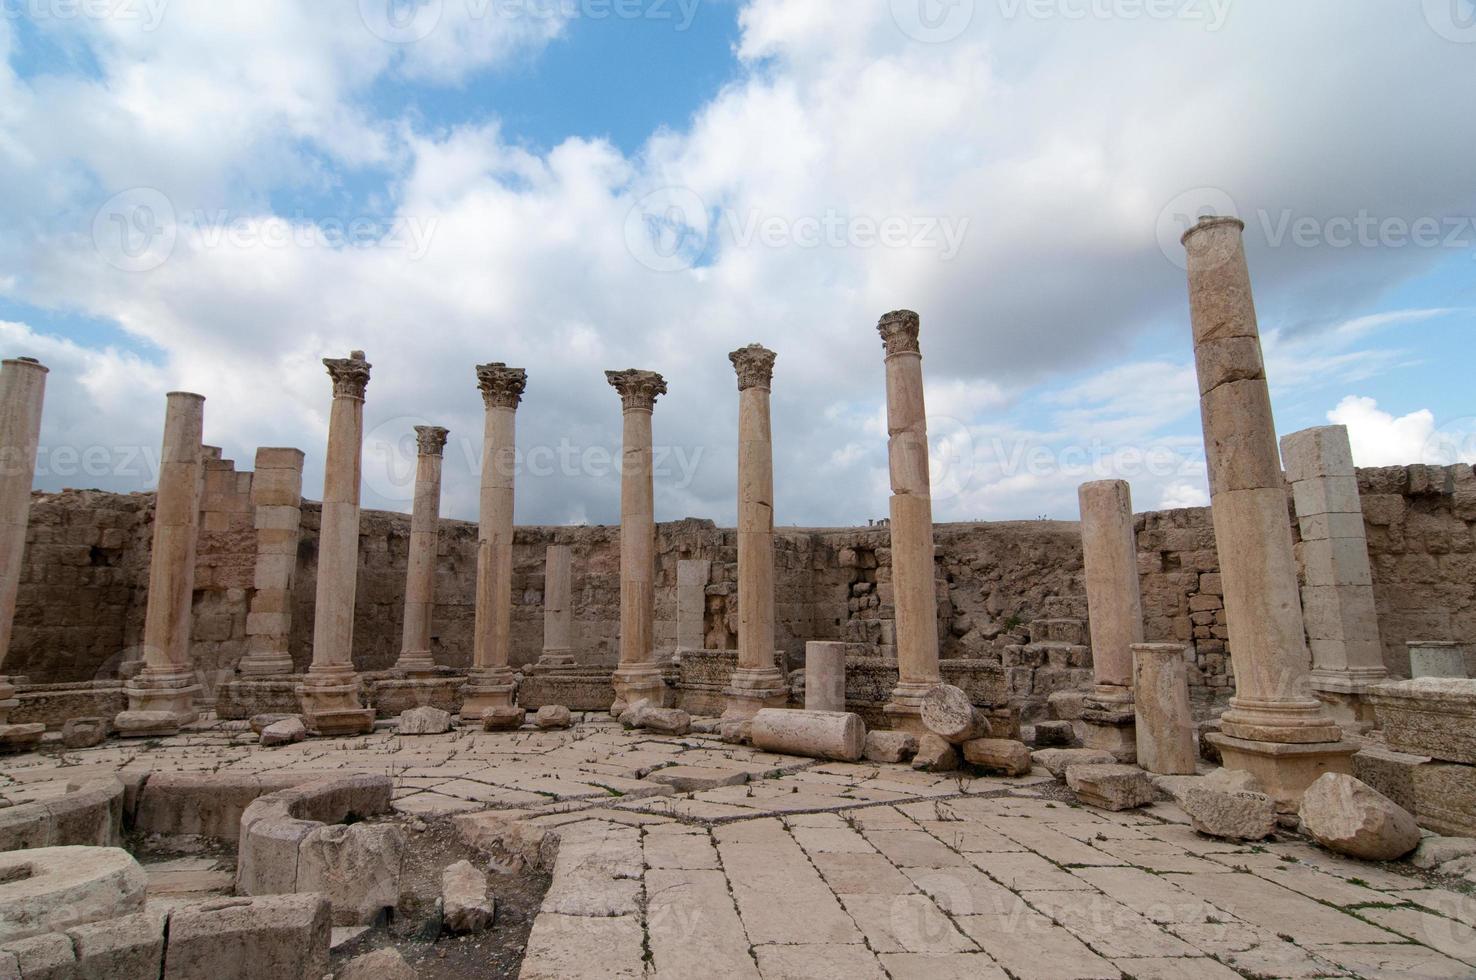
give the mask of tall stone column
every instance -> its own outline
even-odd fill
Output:
[[[10,644],[26,540],[30,503],[38,449],[47,368],[32,358],[6,359],[0,369],[0,750],[23,750],[40,742],[45,725],[9,725],[9,712],[18,705],[14,687],[2,669]]]
[[[1375,722],[1372,706],[1362,700],[1369,687],[1387,679],[1376,609],[1364,522],[1348,431],[1343,425],[1312,428],[1286,436],[1281,442],[1283,458],[1292,489],[1302,542],[1302,563],[1306,582],[1301,591],[1303,612],[1311,649],[1311,682],[1315,695],[1340,723]]]
[[[941,682],[928,447],[918,314],[904,310],[886,314],[877,325],[886,351],[886,379],[891,487],[890,525],[895,603],[899,683],[884,711],[895,729],[926,733],[920,714],[923,695]]]
[[[1092,654],[1096,686],[1086,700],[1083,714],[1085,746],[1111,752],[1121,762],[1134,762],[1136,754],[1133,645],[1143,643],[1144,632],[1130,489],[1125,481],[1111,480],[1082,484],[1078,492],[1081,520],[1085,583],[1088,602]]]
[[[725,692],[726,700],[725,721],[750,720],[761,708],[784,708],[789,698],[785,677],[776,664],[775,630],[772,437],[770,419],[770,393],[776,353],[754,343],[729,355],[737,374],[739,394],[738,523],[738,665]]]
[[[247,651],[237,668],[240,675],[249,678],[283,677],[292,674],[294,666],[289,647],[292,613],[292,591],[297,563],[301,515],[303,452],[292,448],[261,448],[257,450],[251,491],[257,542],[254,588],[247,617]]]
[[[549,545],[546,551],[544,598],[544,640],[538,667],[549,669],[573,667],[576,663],[573,646],[572,550],[566,545]]]
[[[364,397],[372,369],[361,351],[354,351],[349,358],[323,360],[335,388],[330,420],[320,530],[312,664],[300,688],[300,701],[309,728],[323,735],[357,734],[372,731],[374,711],[363,707],[359,699],[359,680],[352,661],[354,616],[357,583]]]
[[[510,662],[511,612],[511,583],[513,563],[515,446],[516,411],[526,387],[526,371],[499,363],[480,365],[476,370],[486,409],[479,516],[478,568],[474,636],[474,659],[462,711],[463,720],[478,721],[488,709],[513,706],[517,684]]]
[[[407,572],[402,651],[395,669],[409,676],[430,676],[436,674],[436,665],[430,649],[440,506],[443,454],[449,432],[446,428],[433,426],[416,426],[418,450]]]
[[[653,637],[655,544],[652,419],[655,401],[668,390],[665,380],[656,372],[632,370],[606,372],[607,381],[621,394],[623,409],[623,433],[621,503],[621,615],[619,663],[612,678],[615,694],[612,712],[641,699],[664,704],[666,687],[660,668],[656,663]]]
[[[203,449],[202,444],[204,397],[194,393],[170,392],[168,396],[156,502],[143,641],[143,670],[127,684],[129,708],[118,715],[115,724],[121,736],[134,737],[169,735],[199,718],[194,699],[201,689],[189,657],[196,548],[198,538]]]
[[[1222,733],[1210,736],[1220,748],[1226,767],[1252,771],[1283,809],[1295,807],[1309,784],[1325,771],[1350,772],[1354,747],[1342,741],[1340,729],[1309,691],[1310,656],[1305,636],[1287,502],[1242,235],[1244,224],[1236,218],[1206,217],[1185,234],[1192,321],[1213,515],[1237,691],[1222,719]]]

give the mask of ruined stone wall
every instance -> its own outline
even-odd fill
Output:
[[[153,496],[83,491],[35,495],[8,672],[40,684],[114,677],[140,640],[147,587]],[[1000,662],[1009,672],[1012,697],[1039,699],[1087,679],[1079,531],[1072,522],[1005,522],[937,526],[937,595],[942,657]],[[1396,674],[1408,670],[1403,645],[1409,639],[1469,641],[1476,631],[1476,481],[1468,467],[1390,467],[1359,472],[1387,662]],[[797,667],[807,639],[866,643],[886,658],[895,644],[890,549],[885,527],[837,529],[779,529],[776,544],[777,645]],[[1224,698],[1233,688],[1212,525],[1207,508],[1141,514],[1136,519],[1147,638],[1192,646],[1191,682],[1200,698]],[[206,467],[195,597],[194,652],[207,680],[227,674],[242,654],[255,558],[248,473],[237,473],[229,462],[211,458]],[[582,663],[612,665],[618,660],[619,529],[615,527],[527,528],[517,530],[513,590],[513,663],[534,662],[542,649],[543,553],[550,542],[572,547],[576,647]],[[655,638],[661,653],[675,649],[677,562],[689,559],[710,561],[703,636],[709,650],[736,646],[736,533],[698,519],[659,525]],[[409,516],[365,511],[362,521],[355,640],[357,666],[364,671],[389,668],[400,653]],[[453,668],[471,665],[476,525],[447,519],[441,526],[432,648],[439,662]],[[299,670],[310,663],[320,505],[304,503],[290,651]]]

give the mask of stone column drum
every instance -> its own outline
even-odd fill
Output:
[[[1188,686],[1185,646],[1177,644],[1139,644],[1132,645],[1130,653],[1134,661],[1137,756],[1137,764],[1146,771],[1161,775],[1195,775],[1198,752],[1196,727],[1193,719]]]
[[[1111,480],[1083,484],[1078,491],[1081,520],[1085,585],[1088,602],[1092,655],[1096,686],[1085,700],[1082,718],[1085,724],[1084,745],[1110,752],[1123,764],[1135,761],[1138,741],[1135,735],[1133,644],[1143,643],[1144,632],[1130,489],[1125,481]]]
[[[1208,217],[1185,233],[1193,333],[1215,530],[1237,691],[1222,719],[1222,732],[1209,736],[1220,749],[1226,767],[1252,771],[1284,810],[1296,808],[1306,787],[1325,771],[1350,772],[1354,747],[1342,741],[1340,729],[1309,691],[1310,658],[1299,597],[1287,502],[1242,235],[1244,224],[1236,218]]]
[[[201,691],[189,656],[196,549],[199,527],[204,396],[174,391],[168,395],[155,510],[149,584],[143,639],[143,669],[126,687],[130,708],[118,715],[115,724],[120,736],[131,737],[170,735],[199,718],[194,697]]]
[[[548,669],[570,668],[576,665],[573,642],[572,551],[568,545],[549,545],[546,551],[544,597],[544,640],[538,667]]]
[[[847,644],[839,642],[811,641],[806,643],[805,682],[805,710],[842,712],[846,711],[846,662]]]
[[[1300,592],[1311,652],[1311,684],[1316,696],[1339,723],[1374,723],[1373,709],[1362,699],[1371,686],[1387,679],[1377,617],[1365,529],[1349,435],[1345,426],[1329,426],[1309,429],[1283,437],[1281,445],[1288,480],[1291,484],[1302,542],[1301,549],[1305,584]]]
[[[518,683],[510,665],[511,609],[511,583],[513,563],[516,410],[526,389],[526,371],[497,362],[477,366],[476,372],[485,407],[485,421],[479,515],[479,542],[473,666],[465,691],[462,718],[467,721],[478,721],[489,708],[512,708]]]
[[[289,650],[292,610],[292,591],[297,563],[301,515],[303,452],[292,448],[261,448],[257,450],[251,490],[257,545],[253,592],[247,618],[247,650],[237,669],[239,675],[249,678],[283,677],[292,674],[294,666]]]
[[[13,685],[2,669],[10,644],[26,540],[33,480],[36,466],[47,368],[32,358],[6,359],[0,369],[0,530],[0,750],[21,750],[39,743],[45,725],[8,725],[9,712],[18,705]]]
[[[615,695],[612,714],[643,698],[659,705],[665,702],[666,686],[655,658],[653,630],[655,546],[652,423],[655,400],[668,391],[662,375],[647,370],[606,371],[607,382],[621,395],[623,410],[623,434],[621,500],[621,613],[619,662],[612,679]]]
[[[436,665],[430,649],[440,506],[443,455],[448,435],[447,428],[433,426],[416,426],[418,452],[408,559],[402,649],[395,670],[411,677],[433,676],[436,672]]]
[[[776,353],[754,344],[729,354],[737,373],[740,396],[738,483],[738,665],[725,692],[726,704],[723,721],[749,720],[762,708],[784,708],[788,700],[787,683],[776,662],[775,633],[772,441],[770,418],[770,393]]]
[[[941,683],[927,428],[919,338],[920,320],[916,313],[904,310],[886,314],[877,325],[886,353],[886,384],[891,488],[890,525],[895,601],[899,682],[883,711],[895,729],[927,734],[920,716],[922,699],[931,688]]]
[[[354,616],[357,583],[364,397],[372,370],[362,351],[353,351],[349,358],[323,360],[335,388],[330,420],[320,530],[312,664],[298,691],[307,727],[323,735],[357,734],[372,731],[374,711],[363,707],[359,698],[359,679],[352,661]]]

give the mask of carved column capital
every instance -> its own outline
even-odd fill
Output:
[[[624,411],[653,411],[655,403],[658,397],[667,393],[667,386],[665,380],[659,373],[644,370],[629,369],[621,371],[606,371],[607,382],[621,395]]]
[[[443,454],[449,433],[447,428],[436,426],[415,426],[416,431],[419,455],[438,456]]]
[[[363,351],[353,351],[347,359],[324,358],[323,362],[333,382],[334,398],[343,397],[364,400],[372,366],[367,362]]]
[[[878,331],[883,340],[887,356],[902,353],[920,353],[919,335],[920,327],[920,318],[914,311],[900,310],[883,315],[878,325]]]
[[[735,368],[738,379],[739,391],[755,388],[770,389],[777,354],[758,344],[752,344],[730,353],[729,357]]]
[[[509,368],[505,363],[496,362],[477,366],[476,373],[486,408],[517,408],[526,389],[526,370],[519,368]]]

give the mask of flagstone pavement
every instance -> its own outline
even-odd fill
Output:
[[[9,758],[0,777],[0,793],[16,804],[61,792],[67,783],[100,773],[300,770],[388,774],[396,780],[395,808],[408,817],[458,816],[468,832],[514,825],[559,839],[552,881],[532,931],[521,974],[524,980],[577,977],[892,978],[896,980],[1067,980],[1267,977],[1476,978],[1476,897],[1452,883],[1435,884],[1400,865],[1372,865],[1341,858],[1292,834],[1255,846],[1197,836],[1172,804],[1116,814],[1080,806],[1042,769],[1014,780],[921,774],[904,765],[826,763],[729,746],[710,736],[656,737],[589,718],[572,731],[398,736],[388,725],[365,737],[313,740],[268,751],[229,725],[206,726],[174,738]]]

